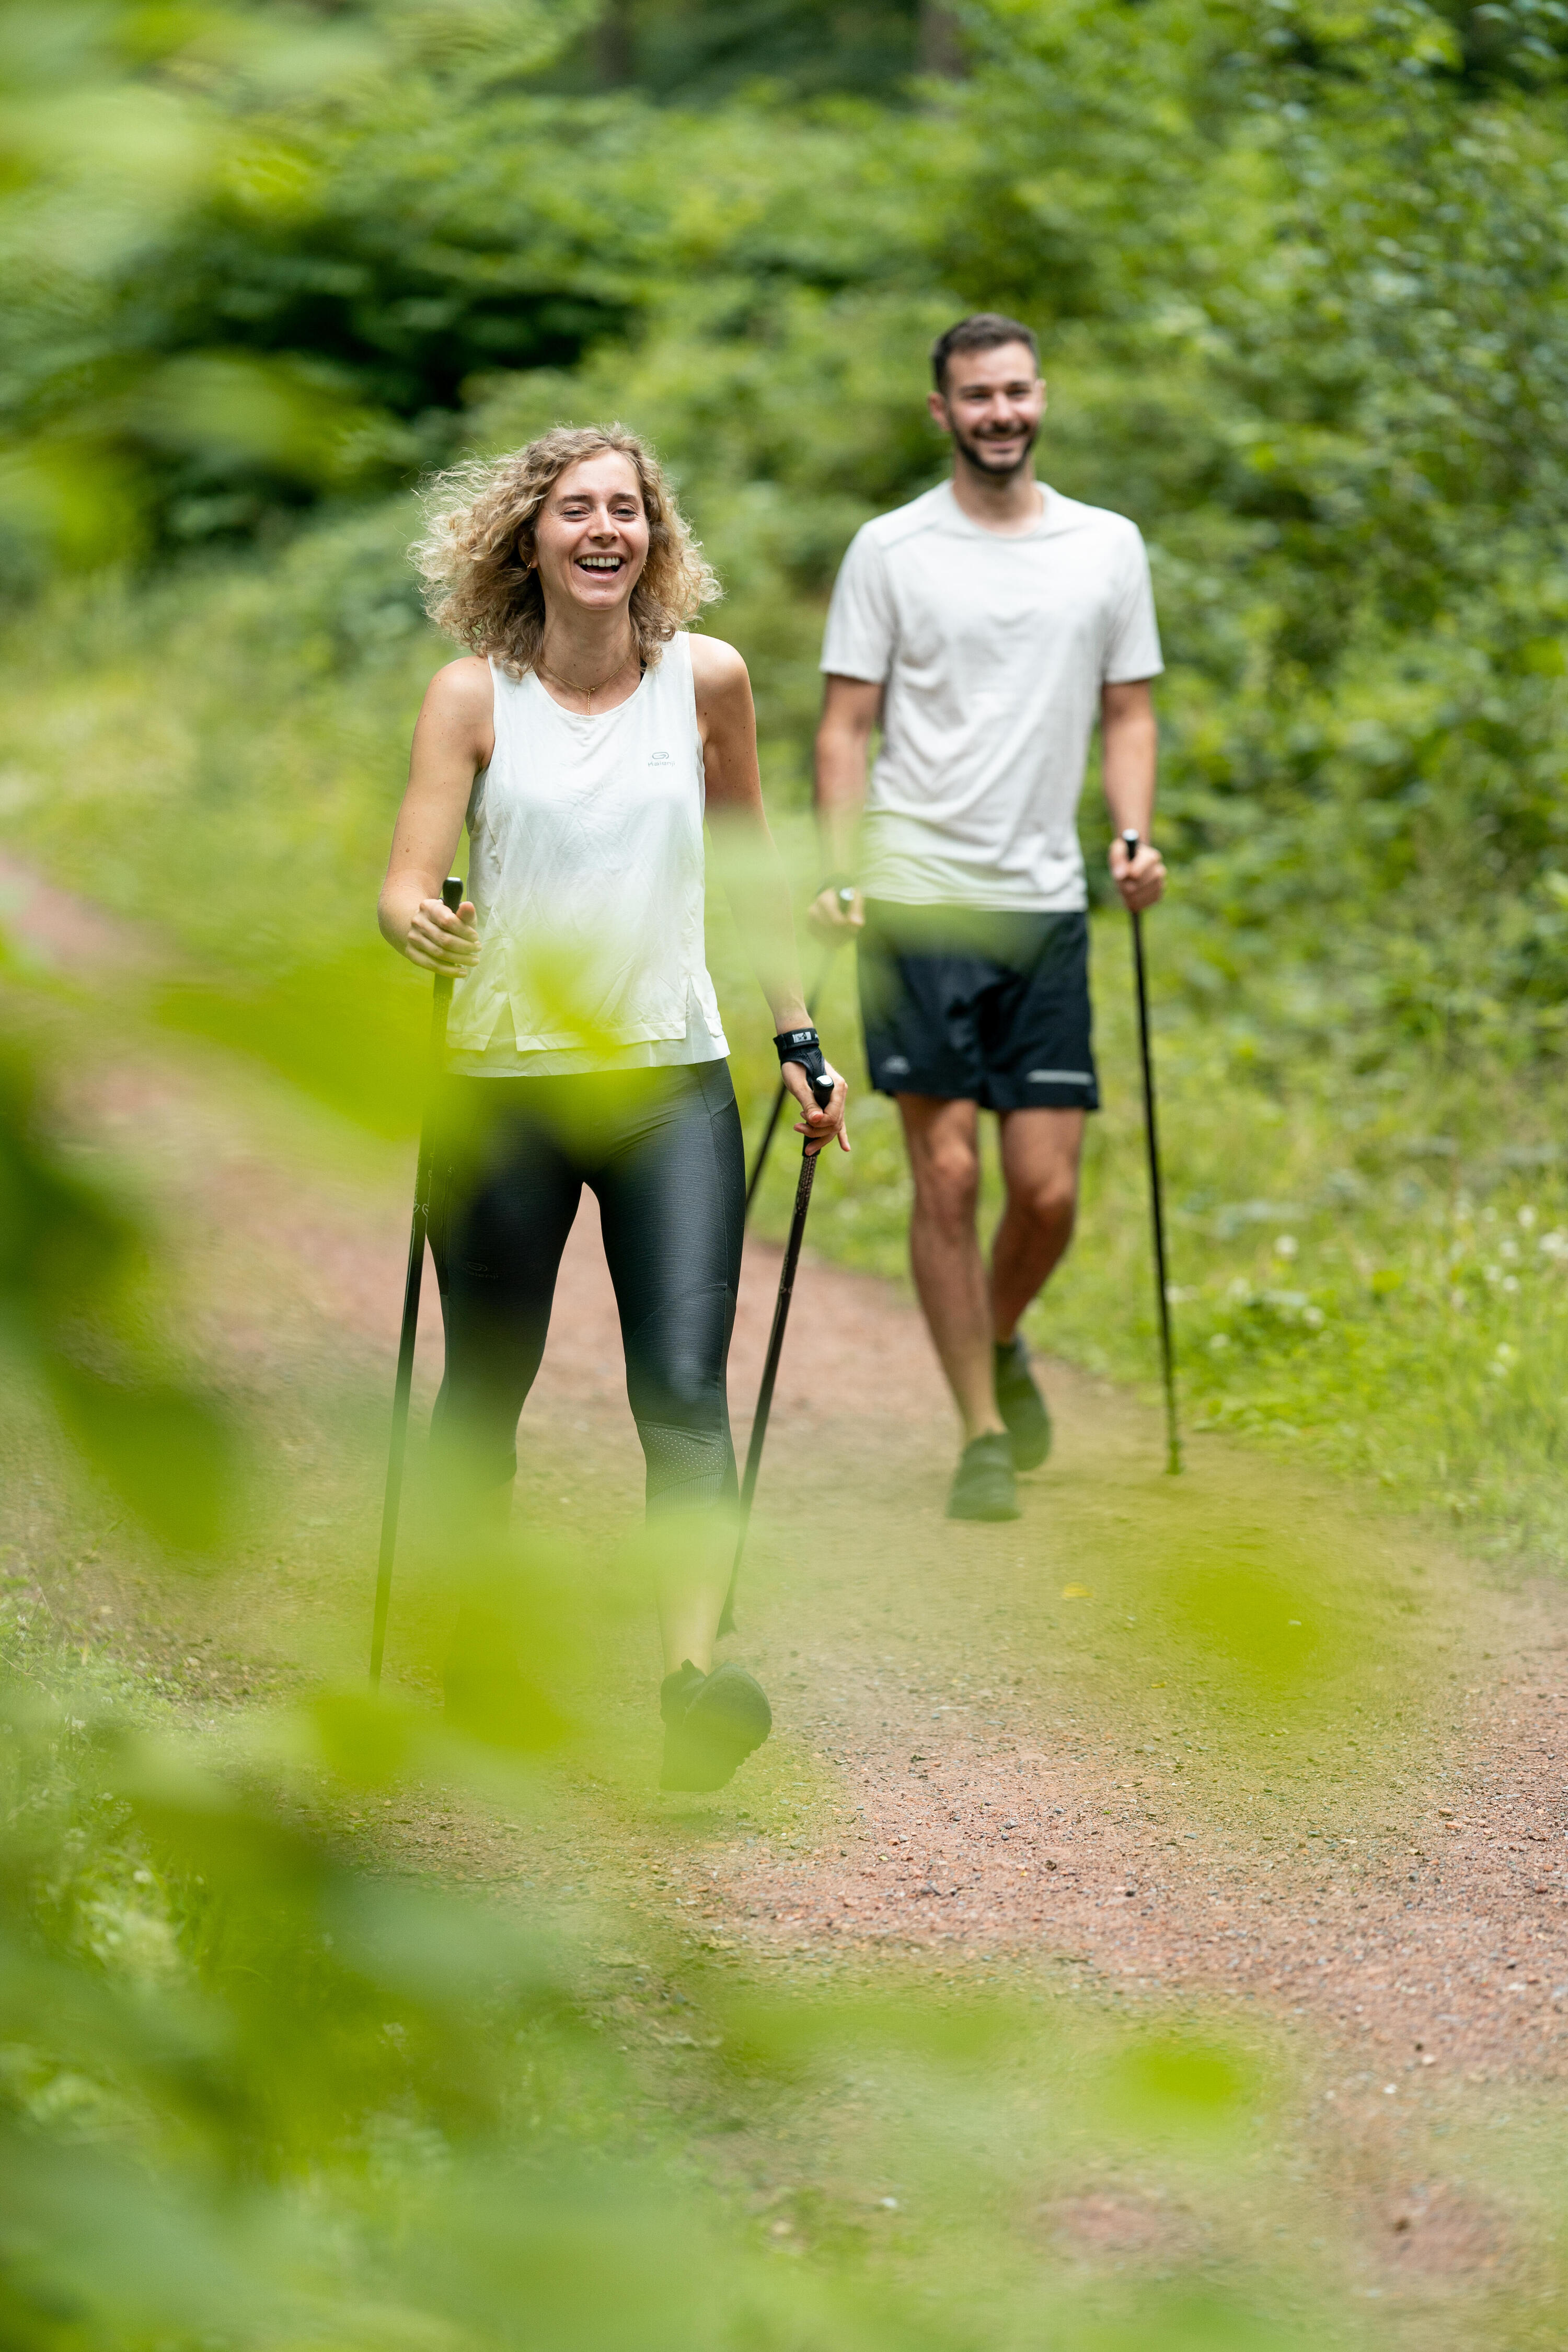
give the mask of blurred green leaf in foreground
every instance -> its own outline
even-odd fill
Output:
[[[187,1555],[211,1554],[222,1541],[237,1462],[231,1428],[211,1394],[178,1377],[138,1333],[132,1286],[139,1255],[136,1234],[125,1213],[72,1170],[51,1135],[29,1068],[14,1048],[0,1067],[0,1335],[13,1369],[42,1378],[66,1428],[87,1461],[161,1540]]]
[[[461,1814],[538,1844],[618,1846],[657,1800],[630,1759],[608,1628],[631,1595],[584,1593],[583,1549],[531,1538],[507,1563],[464,1555],[470,1583],[510,1573],[510,1627],[554,1713],[533,1755],[451,1739],[427,1705],[320,1688],[236,1723],[174,1706],[89,1647],[67,1647],[26,1568],[0,1571],[0,2338],[37,2352],[400,2344],[599,2352],[906,2352],[1146,2344],[1308,2352],[1325,2293],[1295,2259],[1258,2261],[1253,2206],[1274,2196],[1272,2147],[1300,2094],[1270,2035],[1175,2014],[1113,2018],[1026,1968],[972,1993],[893,1961],[806,1985],[762,1958],[747,1962],[602,1883],[590,1910],[558,1911],[515,1866],[482,1895],[409,1866],[395,1825]],[[81,1181],[23,1064],[14,1059],[1,1130],[10,1218],[28,1246],[7,1268],[8,1392],[45,1379],[80,1433],[92,1474],[116,1476],[160,1530],[191,1435],[134,1350],[115,1360],[125,1413],[100,1423],[82,1370],[117,1342],[110,1303],[139,1255],[139,1313],[154,1321],[163,1270],[105,1195]],[[1182,2245],[1161,2274],[1089,2279],[1062,2255],[1037,2219],[1105,2167],[1153,2167],[1186,2205],[1216,2213],[1239,2193],[1249,2218],[1219,2265]],[[403,1596],[405,1657],[437,1573],[449,1616],[453,1567],[410,1559]],[[68,1476],[55,1512],[102,1517]],[[839,2112],[845,2066],[879,2087]],[[331,1432],[351,1467],[362,1441],[348,1418]],[[343,1559],[346,1589],[363,1596],[363,1563]]]

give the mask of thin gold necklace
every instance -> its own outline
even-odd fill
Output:
[[[637,656],[636,646],[613,674],[596,686],[589,687],[567,679],[546,666],[540,656],[536,667],[542,677],[561,686],[567,691],[584,694],[591,706],[596,694],[609,689],[626,671]]]

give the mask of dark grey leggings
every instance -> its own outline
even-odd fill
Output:
[[[446,1370],[431,1433],[440,1475],[477,1488],[501,1484],[515,1475],[517,1422],[542,1357],[559,1263],[585,1182],[596,1195],[625,1347],[628,1396],[646,1456],[648,1507],[716,1505],[737,1490],[724,1377],[741,1269],[744,1184],[742,1131],[727,1063],[599,1076],[502,1078],[451,1076],[444,1084],[432,1234],[446,1331]]]

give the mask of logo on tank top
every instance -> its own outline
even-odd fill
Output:
[[[648,755],[648,765],[661,765],[669,763],[671,755],[668,750],[659,749],[654,751]]]

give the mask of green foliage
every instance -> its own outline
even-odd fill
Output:
[[[15,1051],[0,1067],[0,1344],[11,1366],[41,1380],[87,1461],[157,1537],[187,1553],[211,1553],[225,1537],[236,1465],[231,1432],[213,1399],[177,1376],[147,1341],[137,1309],[137,1234],[124,1210],[72,1170],[38,1102],[30,1070]]]
[[[1100,2311],[1070,2277],[1020,2255],[985,2209],[1009,2188],[986,2134],[1028,2135],[1021,2080],[1056,2099],[1058,2130],[1079,2138],[1099,2109],[1126,2143],[1196,2161],[1195,2180],[1248,2159],[1250,2110],[1268,2090],[1245,2052],[1190,2037],[1064,2031],[1017,2003],[917,2005],[905,1997],[769,2004],[740,2001],[690,1956],[678,1961],[718,2046],[716,2095],[770,2111],[819,2102],[848,2054],[896,2075],[898,2112],[921,2128],[899,2174],[936,2211],[977,2162],[984,2194],[959,2191],[970,2223],[1002,2256],[977,2336],[961,2266],[939,2257],[918,2303],[897,2256],[869,2261],[853,2235],[809,2264],[789,2262],[715,2191],[694,2191],[690,2137],[603,2032],[615,1997],[591,1950],[515,1916],[370,1875],[340,1843],[297,1826],[288,1788],[256,1777],[239,1789],[112,1707],[76,1719],[36,1676],[9,1684],[0,1703],[0,1771],[9,1826],[0,1851],[0,1942],[7,2060],[0,2106],[5,2338],[22,2347],[425,2342],[548,2347],[746,2344],[783,2352],[1026,2343],[1043,2312],[1064,2352],[1089,2352],[1120,2322],[1133,2341],[1224,2343],[1270,2352],[1305,2343],[1286,2291],[1146,2286]]]
[[[550,79],[563,87],[632,84],[684,105],[708,105],[761,82],[804,96],[842,91],[896,93],[902,78],[931,61],[930,11],[910,0],[745,0],[738,6],[714,0],[608,0],[591,33],[565,56]]]
[[[584,121],[510,90],[581,23],[568,0],[548,8],[521,0],[437,10],[384,0],[325,15],[220,5],[156,14],[129,6],[58,11],[47,38],[30,23],[9,47],[12,171],[0,240],[17,294],[0,350],[0,402],[16,440],[1,509],[18,557],[100,562],[110,553],[266,530],[290,509],[321,499],[381,492],[450,443],[441,415],[474,367],[567,357],[624,312],[623,286],[636,247],[616,260],[595,252],[595,215],[564,194],[566,154],[582,144]],[[605,161],[624,176],[627,109],[600,107],[597,137]]]

